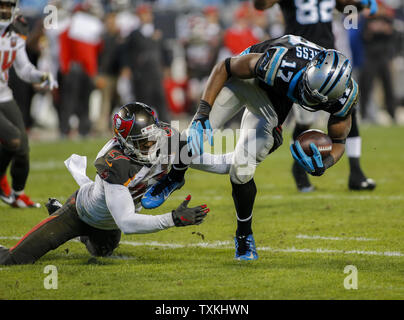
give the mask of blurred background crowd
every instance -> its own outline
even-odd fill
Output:
[[[122,104],[135,100],[148,104],[157,110],[160,119],[166,122],[179,119],[188,120],[194,113],[206,80],[215,63],[229,56],[237,55],[252,44],[284,35],[283,17],[278,5],[264,12],[253,9],[251,1],[229,0],[163,0],[147,1],[125,0],[21,0],[21,14],[25,17],[28,29],[27,51],[32,62],[42,70],[52,72],[59,82],[59,89],[51,94],[45,92],[18,79],[14,73],[10,73],[10,83],[19,106],[23,112],[26,126],[33,136],[44,128],[55,133],[54,137],[70,139],[104,135],[110,135],[111,113]],[[360,108],[361,122],[387,125],[404,123],[404,0],[380,0],[378,14],[374,16],[359,15],[358,28],[346,29],[343,24],[346,17],[336,11],[334,31],[337,41],[337,48],[351,58],[361,90]],[[57,8],[57,14],[52,16],[53,8]]]

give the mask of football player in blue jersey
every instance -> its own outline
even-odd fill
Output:
[[[333,14],[335,8],[343,12],[346,5],[352,5],[361,10],[368,7],[371,15],[376,14],[378,7],[376,0],[309,0],[305,1],[299,0],[253,0],[255,8],[259,10],[264,10],[278,3],[282,11],[285,21],[285,33],[301,36],[308,40],[328,49],[335,49],[335,39],[332,28]],[[350,171],[348,186],[350,190],[373,190],[376,185],[374,180],[367,178],[363,172],[360,163],[362,139],[361,140],[357,121],[356,110],[352,111],[352,127],[347,139],[346,146],[347,155],[349,159]],[[293,109],[296,122],[293,132],[293,138],[294,140],[303,132],[309,129],[315,120],[316,116],[295,105]],[[298,190],[302,192],[310,192],[315,189],[310,182],[307,175],[295,160],[292,167],[292,171]]]
[[[210,75],[197,112],[188,131],[187,140],[190,153],[194,156],[203,156],[203,142],[205,135],[213,146],[213,129],[219,129],[242,109],[244,109],[240,135],[234,151],[229,157],[223,157],[231,160],[226,164],[218,165],[217,172],[229,174],[232,186],[232,194],[237,214],[237,227],[235,242],[237,260],[254,260],[258,258],[251,225],[253,208],[257,190],[254,180],[254,176],[257,166],[282,144],[282,125],[295,103],[312,112],[323,110],[330,114],[328,125],[328,135],[332,138],[333,146],[331,154],[323,159],[313,143],[314,156],[309,157],[303,151],[298,141],[291,146],[292,155],[306,172],[314,176],[320,176],[341,158],[345,150],[345,142],[351,127],[351,115],[359,94],[358,85],[352,77],[352,67],[350,61],[341,53],[332,49],[327,50],[299,36],[288,35],[281,38],[262,42],[249,48],[240,56],[227,59],[217,64]],[[184,184],[184,175],[189,163],[174,164],[169,174],[147,191],[142,200],[142,206],[149,209],[159,207],[170,194]],[[214,164],[208,171],[215,172]]]

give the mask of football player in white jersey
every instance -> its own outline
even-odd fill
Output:
[[[0,246],[0,265],[32,264],[49,251],[55,249],[70,239],[79,237],[92,256],[109,256],[118,245],[121,237],[121,232],[128,234],[143,234],[155,232],[176,226],[180,227],[201,224],[209,211],[206,205],[188,208],[191,196],[187,197],[177,209],[163,215],[148,215],[139,213],[141,208],[140,201],[147,189],[165,176],[176,154],[167,148],[178,135],[166,124],[159,122],[151,108],[141,103],[134,103],[123,106],[115,115],[113,122],[115,137],[108,142],[99,153],[95,162],[97,174],[94,182],[86,176],[86,158],[73,154],[65,163],[80,187],[67,201],[63,206],[58,205],[55,199],[51,199],[47,206],[50,216],[31,230],[13,247],[9,249]]]
[[[24,125],[23,118],[20,110],[14,99],[12,91],[8,86],[9,69],[13,66],[18,76],[23,80],[29,83],[41,84],[42,87],[51,90],[55,89],[58,85],[50,73],[42,72],[36,69],[31,63],[28,58],[25,47],[25,36],[19,33],[17,25],[16,16],[18,9],[19,0],[0,0],[0,198],[6,203],[14,207],[22,208],[31,207],[39,207],[40,205],[32,201],[24,192],[29,172],[29,150],[28,139]],[[12,187],[9,186],[6,173],[9,166],[12,180]]]

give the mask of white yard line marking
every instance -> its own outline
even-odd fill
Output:
[[[18,237],[14,236],[8,237],[0,236],[0,240],[19,240],[23,237]]]
[[[363,201],[370,200],[377,200],[400,201],[404,200],[404,196],[398,195],[393,196],[369,195],[335,195],[331,194],[307,195],[301,195],[297,194],[292,196],[296,201],[307,200],[359,200]],[[257,200],[280,200],[291,199],[291,196],[275,195],[262,195],[257,197]],[[231,199],[231,196],[212,196],[208,194],[201,193],[200,196],[209,196],[209,199],[216,200]],[[178,200],[184,197],[176,195],[169,198],[171,199]]]
[[[310,249],[306,248],[300,249],[294,247],[282,249],[278,248],[264,247],[258,247],[257,250],[267,251],[271,252],[292,253],[308,253],[327,254],[331,253],[346,254],[386,256],[392,256],[403,257],[404,253],[388,251],[384,252],[371,251],[355,250],[350,250],[346,251],[342,250],[326,249],[322,248]],[[121,241],[122,244],[133,246],[149,246],[160,247],[166,249],[173,249],[194,247],[198,247],[214,249],[229,249],[234,250],[234,246],[228,246],[232,243],[229,241],[219,241],[211,243],[182,244],[174,244],[155,242],[141,242]]]
[[[203,242],[191,244],[185,244],[165,243],[161,243],[156,241],[144,242],[120,241],[122,242],[119,243],[132,246],[146,246],[159,247],[169,249],[174,249],[192,247],[212,248],[214,249],[219,248],[219,249],[224,247],[227,248],[232,248],[228,246],[232,243],[229,241],[218,241],[210,243],[206,242]]]
[[[376,251],[354,250],[342,250],[322,248],[297,248],[293,247],[287,248],[258,247],[257,251],[265,251],[279,253],[304,253],[327,254],[335,254],[358,255],[380,256],[397,257],[404,257],[404,254],[400,252],[388,251],[380,252]],[[211,249],[219,249],[234,250],[234,247],[231,241],[217,241],[209,243],[207,242],[203,242],[191,244],[163,243],[156,241],[143,242],[121,241],[120,244],[136,247],[159,247],[163,249],[177,249],[197,247]],[[7,240],[13,240],[20,239],[20,237],[11,236],[13,237],[0,237],[0,239]]]
[[[399,252],[393,252],[389,251],[383,252],[371,251],[355,250],[351,250],[345,251],[345,250],[323,249],[325,248],[309,249],[304,248],[302,249],[298,249],[294,247],[290,248],[283,249],[279,249],[267,247],[256,248],[258,250],[288,253],[308,253],[327,254],[331,253],[344,254],[365,255],[380,256],[389,256],[404,257],[404,254]]]
[[[43,161],[45,162],[39,161],[35,161],[31,162],[30,167],[31,165],[31,169],[36,170],[44,170],[42,171],[51,170],[65,168],[63,161],[55,161],[52,160],[48,161]]]
[[[298,239],[318,240],[323,240],[342,241],[378,241],[378,239],[369,238],[361,237],[331,237],[312,235],[314,236],[308,235],[304,235],[300,234],[295,237]]]
[[[350,250],[346,251],[342,250],[326,249],[322,248],[310,249],[306,248],[300,249],[294,247],[282,249],[278,248],[264,247],[258,247],[257,250],[267,251],[271,252],[294,253],[309,253],[326,254],[330,253],[349,254],[365,255],[388,256],[396,256],[400,257],[404,256],[404,254],[399,252],[393,252],[389,251],[383,252],[372,251],[354,250]],[[154,242],[139,242],[123,241],[120,243],[132,246],[155,246],[160,247],[166,249],[174,249],[192,247],[198,247],[216,249],[229,249],[234,250],[234,246],[229,246],[230,241],[219,241],[212,243],[206,243],[186,244],[188,245],[180,244],[174,244]]]
[[[108,257],[109,258],[119,260],[133,260],[137,259],[135,257],[125,256],[119,256],[113,255]]]

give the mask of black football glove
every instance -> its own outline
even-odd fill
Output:
[[[174,223],[176,227],[180,227],[194,225],[198,225],[202,223],[207,214],[210,211],[205,204],[197,207],[191,208],[187,208],[191,198],[190,194],[181,205],[177,209],[172,211],[172,215]]]
[[[53,198],[49,198],[48,202],[45,205],[48,211],[49,215],[51,215],[61,208],[63,206],[57,199]]]

